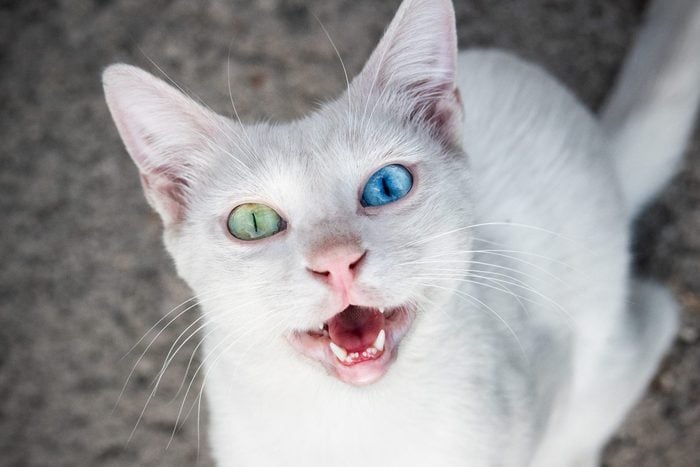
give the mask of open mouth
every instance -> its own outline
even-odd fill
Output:
[[[330,373],[346,383],[357,385],[366,385],[375,382],[385,374],[396,357],[399,343],[409,329],[415,316],[415,308],[407,305],[387,308],[377,308],[351,305],[320,325],[318,329],[303,331],[295,331],[290,337],[290,342],[302,354],[319,361]]]

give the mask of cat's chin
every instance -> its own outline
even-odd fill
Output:
[[[409,329],[415,317],[416,309],[412,304],[386,308],[378,308],[350,305],[316,329],[304,331],[295,331],[289,335],[289,340],[293,347],[303,355],[321,363],[329,373],[345,383],[360,386],[372,384],[384,376],[397,356],[399,344]]]

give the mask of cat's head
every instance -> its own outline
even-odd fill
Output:
[[[104,72],[104,85],[109,107],[126,147],[139,169],[146,197],[164,220],[166,244],[181,275],[197,293],[210,325],[229,338],[229,348],[242,352],[247,349],[272,361],[305,360],[346,382],[359,385],[375,382],[389,370],[400,350],[420,354],[436,336],[429,336],[431,327],[446,319],[441,309],[455,285],[438,271],[463,267],[470,241],[467,229],[471,219],[469,172],[460,137],[461,105],[455,84],[456,40],[453,9],[448,0],[406,0],[360,74],[354,79],[346,93],[308,117],[291,123],[247,125],[215,114],[149,74],[128,65],[113,65]]]

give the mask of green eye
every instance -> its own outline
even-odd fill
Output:
[[[271,236],[285,229],[287,224],[279,215],[276,211],[266,205],[254,203],[249,203],[240,205],[233,209],[228,219],[228,228],[230,233],[235,237],[241,240],[256,240]]]

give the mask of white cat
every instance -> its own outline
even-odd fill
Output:
[[[218,465],[381,466],[406,465],[462,466],[596,466],[603,445],[644,390],[676,329],[676,305],[668,292],[657,284],[631,277],[628,246],[633,216],[674,174],[691,128],[700,92],[700,4],[693,0],[657,0],[618,85],[600,118],[593,116],[544,71],[501,52],[480,50],[457,54],[454,13],[449,0],[405,0],[368,63],[342,96],[306,118],[286,124],[247,125],[219,116],[145,72],[127,65],[113,65],[104,72],[105,97],[125,145],[140,170],[147,199],[163,218],[165,243],[181,275],[198,295],[206,325],[204,361],[210,418],[210,442]]]

